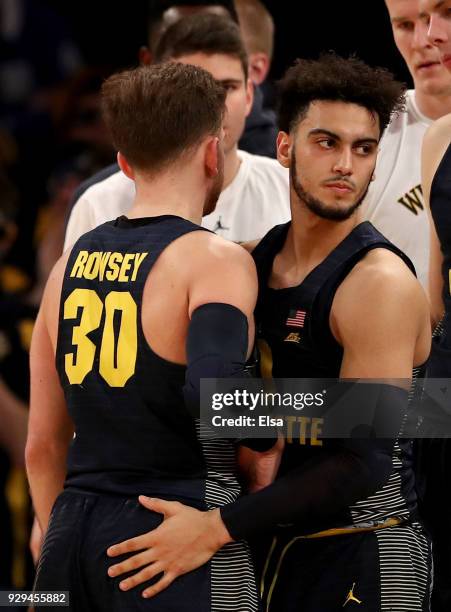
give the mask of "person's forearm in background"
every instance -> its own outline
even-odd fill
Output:
[[[8,387],[2,378],[0,378],[0,445],[8,454],[12,463],[18,467],[24,467],[25,463],[25,459],[24,455],[27,432],[28,410],[26,404],[15,395]]]

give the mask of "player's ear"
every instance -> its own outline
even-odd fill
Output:
[[[141,46],[138,53],[139,63],[142,65],[150,65],[152,62],[152,54],[150,50],[147,46]]]
[[[269,57],[266,53],[262,52],[256,52],[249,55],[249,75],[253,83],[257,86],[263,83],[267,77],[270,67],[270,61]]]
[[[254,98],[254,85],[251,79],[252,78],[248,78],[246,82],[246,117],[249,115],[252,109]]]
[[[278,134],[276,144],[277,142],[277,158],[279,162],[283,167],[288,168],[290,167],[291,156],[292,146],[292,137],[284,131],[280,131]]]
[[[133,169],[130,165],[127,160],[121,152],[117,152],[117,161],[120,168],[125,175],[132,180],[134,180],[135,175]]]
[[[219,137],[210,137],[206,143],[205,148],[205,155],[204,159],[206,172],[208,178],[212,178],[218,175],[219,171],[220,157],[220,152],[219,147],[221,146]]]

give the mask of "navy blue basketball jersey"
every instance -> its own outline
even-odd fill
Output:
[[[275,290],[267,286],[275,255],[280,251],[285,241],[290,224],[276,226],[264,237],[253,253],[259,277],[259,296],[256,313],[258,340],[260,351],[262,376],[280,378],[339,378],[343,349],[331,332],[329,322],[330,311],[335,294],[339,286],[355,265],[372,249],[383,248],[396,253],[414,273],[414,268],[407,256],[385,238],[367,221],[355,227],[345,239],[297,286]],[[411,518],[412,513],[416,510],[410,441],[400,440],[395,443],[392,459],[393,470],[388,482],[371,497],[357,502],[334,520],[332,526],[329,520],[327,527],[376,524],[395,516],[402,519]],[[280,472],[282,474],[334,448],[334,440],[326,439],[313,443],[309,436],[294,436],[287,439]]]
[[[69,411],[75,426],[75,435],[69,450],[66,486],[83,490],[130,495],[140,494],[173,496],[178,499],[198,501],[203,505],[215,505],[218,489],[227,488],[233,500],[238,494],[239,486],[235,477],[234,448],[230,441],[216,441],[216,450],[200,439],[198,421],[185,407],[182,390],[185,382],[185,366],[168,362],[153,352],[144,335],[141,320],[143,290],[150,271],[164,249],[179,237],[202,228],[176,216],[166,216],[130,220],[124,217],[104,224],[81,237],[73,248],[66,267],[62,289],[56,363]],[[213,470],[209,461],[216,462]],[[222,493],[226,502],[229,495]]]

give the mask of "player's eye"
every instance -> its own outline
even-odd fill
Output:
[[[335,145],[335,141],[333,139],[329,138],[324,138],[319,140],[316,142],[320,145],[319,146],[325,149],[331,149]]]
[[[414,23],[410,21],[402,21],[404,22],[399,22],[397,26],[398,28],[399,29],[403,31],[413,31],[414,29]]]
[[[356,147],[355,146],[355,151],[360,155],[367,156],[365,155],[370,155],[374,150],[374,145],[368,144],[363,144]]]

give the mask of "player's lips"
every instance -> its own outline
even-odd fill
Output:
[[[333,190],[340,193],[349,193],[353,191],[354,190],[352,186],[348,183],[344,182],[333,182],[331,183],[327,183],[326,182],[325,187]]]
[[[443,64],[448,67],[446,68],[451,68],[451,54],[447,54],[442,57],[442,64]]]
[[[426,71],[434,68],[440,66],[440,62],[438,61],[427,61],[420,63],[416,66],[416,70],[419,71]]]

